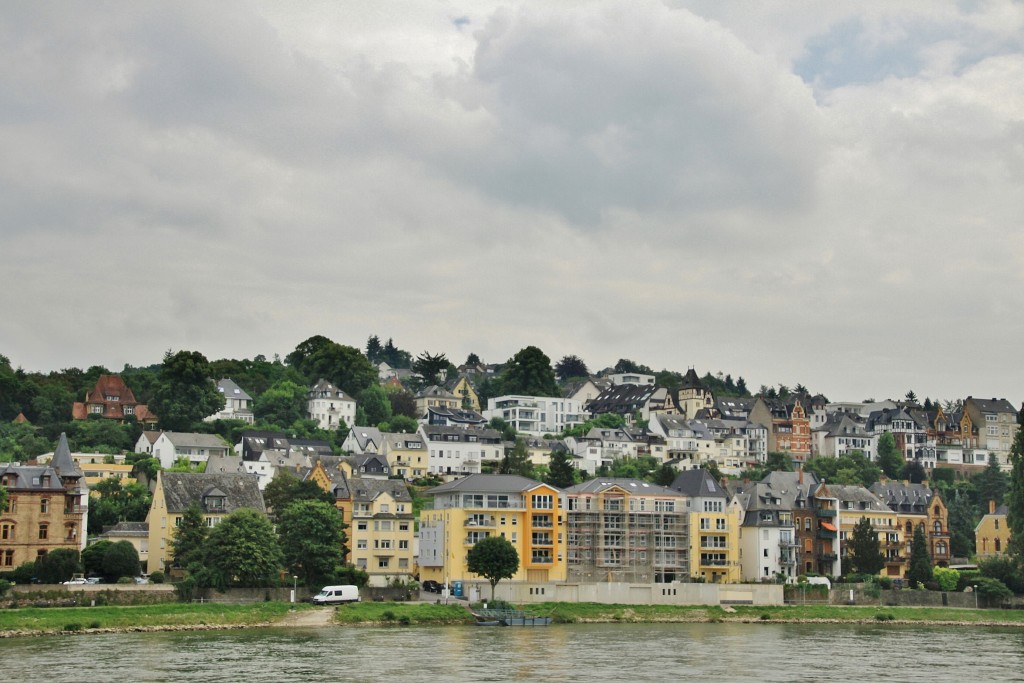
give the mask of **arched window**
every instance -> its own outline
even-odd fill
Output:
[[[912,522],[908,521],[905,526],[905,531],[908,536],[913,534],[913,527]]]
[[[941,533],[942,529],[942,527],[941,522],[937,520],[937,521],[934,522],[933,529],[936,534]]]
[[[995,552],[1001,552],[1001,539],[997,538],[994,540]]]
[[[947,553],[947,544],[943,541],[941,541],[936,544],[936,556],[945,556]]]

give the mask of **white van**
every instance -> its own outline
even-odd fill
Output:
[[[360,597],[357,586],[353,585],[337,585],[335,586],[326,586],[317,594],[312,597],[311,602],[317,605],[334,604],[360,601]]]

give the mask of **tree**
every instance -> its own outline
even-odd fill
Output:
[[[1018,426],[1009,456],[1011,467],[1009,488],[1006,498],[1006,503],[1008,508],[1007,521],[1011,536],[1008,546],[1008,552],[1017,558],[1018,562],[1024,562],[1024,405],[1016,417]]]
[[[436,385],[441,383],[441,372],[447,370],[450,364],[449,361],[444,353],[433,355],[425,351],[419,355],[413,363],[412,369],[422,377],[425,385]]]
[[[499,465],[499,474],[514,474],[526,477],[532,477],[533,472],[532,464],[529,459],[528,450],[525,441],[521,438],[517,438],[513,448],[505,453]]]
[[[280,467],[271,481],[267,485],[263,493],[264,501],[271,515],[275,516],[295,502],[302,500],[311,500],[324,502],[333,506],[335,502],[334,495],[323,489],[313,480],[301,480],[286,469]]]
[[[652,482],[660,486],[670,487],[679,473],[671,464],[666,462],[661,464],[654,474]]]
[[[494,600],[496,584],[503,578],[510,579],[519,570],[519,557],[516,550],[509,540],[500,536],[488,536],[475,544],[469,551],[467,555],[467,570],[488,580],[492,588],[491,600]]]
[[[905,399],[910,403],[917,404],[917,395],[913,390],[909,390],[905,395]]]
[[[975,552],[975,530],[978,520],[976,507],[965,493],[955,490],[948,503],[948,522],[951,538],[951,553],[953,557],[967,558]]]
[[[405,433],[409,434],[414,433],[418,430],[419,424],[415,419],[402,415],[395,415],[388,421],[388,431],[391,433]]]
[[[471,352],[467,356],[465,364],[471,366],[480,364],[480,358],[477,353]]]
[[[150,402],[151,407],[158,417],[161,428],[173,431],[190,431],[193,424],[218,411],[224,405],[224,399],[210,379],[210,364],[202,353],[183,350],[173,354],[169,351],[165,354],[159,377],[159,383]]]
[[[122,484],[120,479],[108,478],[90,487],[92,491],[100,496],[90,504],[88,524],[89,535],[99,535],[105,527],[114,525],[121,521],[141,522],[145,520],[152,500],[152,496],[147,486],[137,483]]]
[[[629,359],[619,359],[613,369],[613,373],[629,373],[648,374],[653,375],[654,373],[651,368],[645,365],[637,363]]]
[[[847,545],[849,552],[849,560],[852,572],[873,575],[878,574],[884,566],[885,560],[881,552],[878,534],[867,517],[861,517],[860,521],[855,525],[850,539]]]
[[[131,577],[138,576],[140,569],[139,554],[131,542],[124,540],[112,543],[105,550],[102,562],[102,572],[106,580],[110,582],[115,582],[121,577],[127,576]]]
[[[307,395],[307,390],[294,382],[283,380],[273,385],[254,401],[253,411],[255,418],[279,427],[284,428],[306,417]]]
[[[566,355],[554,367],[555,373],[560,380],[565,381],[571,378],[580,378],[589,376],[590,372],[584,361],[575,355]]]
[[[217,580],[217,584],[250,587],[273,585],[282,566],[283,556],[273,526],[265,515],[253,509],[242,508],[224,517],[222,521],[210,530],[201,560],[202,564]]]
[[[502,376],[503,393],[531,396],[546,396],[557,397],[561,395],[549,358],[538,348],[534,346],[527,346],[515,354],[509,361]]]
[[[81,551],[81,559],[84,573],[89,576],[98,575],[103,575],[103,559],[106,552],[114,543],[106,539],[102,539],[94,543],[89,544],[86,548]]]
[[[979,506],[982,514],[988,513],[989,501],[995,500],[997,506],[1003,504],[1005,495],[1010,485],[1010,478],[1000,467],[996,457],[990,457],[986,467],[983,471],[975,475],[972,480],[976,487]]]
[[[515,441],[517,437],[517,433],[513,427],[501,417],[493,417],[488,423],[488,427],[501,433],[502,439],[505,441]]]
[[[59,548],[50,551],[36,560],[35,567],[35,576],[41,583],[50,584],[57,584],[71,579],[73,574],[82,572],[82,568],[79,551],[65,548]]]
[[[378,384],[361,391],[357,398],[358,406],[364,411],[366,418],[366,426],[375,426],[390,419],[392,415],[392,405],[386,392]]]
[[[6,487],[0,484],[0,513],[8,511],[7,510],[8,493]]]
[[[393,416],[404,416],[409,418],[415,420],[419,417],[413,393],[403,390],[387,392],[390,403]]]
[[[332,504],[318,500],[296,500],[288,506],[278,516],[277,531],[284,562],[289,571],[303,578],[306,585],[311,586],[324,581],[333,575],[336,568],[344,563],[346,538],[345,527],[340,511]]]
[[[765,465],[769,471],[776,471],[789,472],[793,471],[793,463],[792,458],[789,454],[782,452],[768,452],[767,459]]]
[[[902,454],[896,445],[895,440],[891,432],[884,432],[879,439],[877,463],[887,477],[894,479],[898,479],[902,471],[905,464]]]
[[[933,580],[932,561],[929,553],[923,525],[919,524],[915,529],[911,546],[911,552],[907,577],[912,587],[916,587],[918,584],[925,585]]]
[[[568,452],[562,448],[553,452],[550,458],[548,472],[544,480],[548,484],[555,487],[563,489],[573,486],[576,482],[576,470],[572,465]]]
[[[366,356],[371,363],[378,364],[381,362],[383,353],[383,347],[378,336],[376,335],[372,335],[367,339],[366,350]]]
[[[198,504],[193,503],[183,511],[182,518],[174,532],[171,543],[171,555],[175,566],[186,568],[192,564],[201,561],[209,533],[209,529],[206,525],[202,511]]]
[[[902,472],[902,478],[913,484],[920,484],[927,478],[927,474],[922,464],[916,460],[914,461],[908,461],[905,465]]]
[[[311,384],[322,378],[329,380],[342,390],[353,396],[357,395],[365,389],[376,384],[378,380],[378,371],[360,350],[353,347],[339,344],[317,334],[300,343],[293,352],[286,357],[286,362],[296,368],[303,377],[306,384]]]

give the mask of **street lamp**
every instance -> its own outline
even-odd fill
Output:
[[[979,606],[978,601],[978,586],[974,584],[973,589],[976,605],[976,610]]]
[[[293,575],[293,590],[291,596],[291,602],[294,603],[296,602],[297,594],[297,575]]]

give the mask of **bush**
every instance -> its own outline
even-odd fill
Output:
[[[82,630],[82,624],[75,622],[63,625],[63,631],[76,632]]]
[[[768,621],[772,618],[770,614],[766,613],[762,613],[760,616],[760,620],[763,621]]]
[[[874,616],[876,621],[884,622],[887,621],[892,621],[896,618],[890,613],[879,613]]]
[[[11,579],[18,584],[30,584],[36,575],[34,562],[25,562],[10,573]]]
[[[963,591],[967,588],[977,584],[979,579],[983,578],[980,572],[976,570],[965,570],[960,572],[960,575],[957,586],[957,591]]]
[[[881,588],[885,590],[891,590],[893,585],[893,580],[889,577],[884,576],[879,578],[878,582]]]
[[[88,628],[93,629],[97,629],[101,628],[101,623],[98,621],[93,621],[89,624]]]
[[[165,576],[163,572],[158,569],[150,574],[149,579],[151,583],[158,584],[162,584],[165,580]]]
[[[12,584],[11,582],[5,579],[0,579],[0,597],[4,596],[10,588]]]
[[[997,579],[1013,592],[1019,594],[1024,593],[1024,572],[1016,559],[1004,556],[987,558],[979,563],[979,570],[982,576]]]
[[[936,583],[941,591],[949,592],[956,591],[958,587],[960,576],[960,572],[956,570],[943,567],[936,567],[933,571]]]
[[[976,584],[979,596],[985,599],[988,604],[994,604],[998,605],[1011,598],[1014,594],[1007,586],[997,579],[986,577],[979,577]]]
[[[393,621],[397,618],[394,612],[390,610],[387,610],[382,613],[382,618],[386,621]]]
[[[130,584],[134,584],[134,578],[127,576],[121,576],[116,583],[121,585]]]

